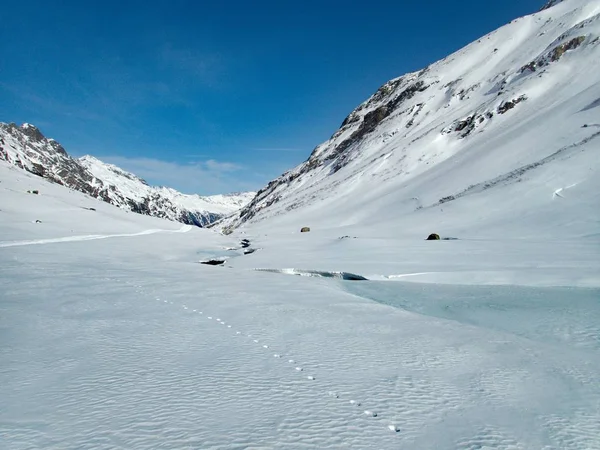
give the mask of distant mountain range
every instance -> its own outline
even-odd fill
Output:
[[[21,125],[0,123],[0,159],[55,183],[63,185],[124,209],[138,213],[203,227],[233,213],[248,203],[255,196],[254,192],[209,196],[187,195],[170,188],[149,186],[144,180],[111,164],[107,164],[91,156],[87,156],[77,159],[71,157],[57,141],[45,137],[38,128],[30,124]]]

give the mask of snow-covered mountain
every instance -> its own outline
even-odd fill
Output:
[[[205,226],[223,217],[231,214],[249,202],[256,193],[252,192],[210,196],[187,195],[170,188],[149,186],[144,180],[113,165],[105,163],[91,156],[87,156],[77,159],[70,157],[62,146],[54,140],[45,138],[38,128],[30,124],[17,125],[0,123],[0,160],[5,160],[29,172],[128,210],[143,214],[198,226]]]
[[[550,228],[583,236],[598,225],[598,158],[596,151],[600,138],[600,0],[565,0],[549,2],[540,12],[515,20],[429,67],[389,81],[350,114],[329,140],[316,147],[305,162],[270,182],[239,214],[220,223],[223,229],[259,223],[297,227],[316,223],[325,228],[369,224],[374,228],[394,230],[401,224],[405,233],[417,226],[422,232],[443,227],[451,232],[464,232],[477,216],[475,209],[465,215],[464,196],[472,198],[471,206],[495,204],[477,228],[482,235],[491,227],[519,225],[534,235]]]

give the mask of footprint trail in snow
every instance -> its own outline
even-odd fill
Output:
[[[180,305],[183,310],[195,313],[209,320],[213,321],[213,316],[204,315],[204,311],[199,311],[195,309],[191,309],[186,305]],[[261,341],[251,334],[245,335],[252,343],[260,345],[264,350],[270,350],[271,345],[262,344]],[[380,415],[376,411],[370,410],[363,410],[359,413],[373,419],[381,419]],[[302,374],[305,373],[304,368],[296,365],[297,363],[295,359],[291,358],[287,362],[294,367],[296,373]],[[152,296],[143,290],[142,286],[137,285],[133,285],[139,294],[145,296]],[[399,432],[400,428],[395,424],[388,424],[385,429],[395,432]],[[362,403],[354,399],[346,400],[349,405],[356,407],[360,407]],[[338,393],[334,392],[326,392],[328,396],[343,400],[342,396]],[[314,374],[309,375],[304,375],[305,380],[316,382],[317,378]],[[227,323],[220,318],[214,317],[214,321],[222,325]],[[244,332],[237,330],[231,330],[236,333],[230,336],[234,337],[239,336]],[[277,359],[282,359],[285,357],[280,353],[276,353],[272,356]],[[162,301],[171,305],[175,305],[172,301],[164,300]],[[156,301],[161,301],[161,297],[155,296]],[[232,329],[232,325],[228,324],[226,329]]]

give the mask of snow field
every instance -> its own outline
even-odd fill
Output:
[[[356,228],[355,239],[339,239],[342,230],[314,231],[308,235],[251,233],[243,235],[262,250],[249,255],[234,251],[223,268],[198,264],[199,255],[221,254],[224,248],[239,248],[240,235],[225,237],[206,230],[193,229],[185,233],[142,233],[150,229],[169,229],[169,223],[110,209],[96,211],[94,221],[74,222],[85,196],[56,188],[42,205],[38,196],[21,194],[29,178],[3,171],[2,185],[15,187],[1,195],[3,242],[34,241],[38,244],[0,248],[0,398],[0,433],[10,449],[41,448],[276,448],[513,448],[598,448],[599,360],[597,290],[576,286],[597,285],[594,241],[531,242],[505,240],[432,242],[366,238]],[[377,275],[445,271],[458,286],[413,284],[396,281],[346,281],[340,278],[290,276],[253,270],[260,268],[304,267],[307,274],[342,273]],[[133,234],[115,239],[53,241],[58,236],[67,236],[74,225],[79,235]],[[468,286],[475,273],[483,280],[489,273],[503,274],[505,286]],[[511,276],[530,265],[529,289],[510,286]],[[564,288],[551,287],[554,272],[573,283]],[[44,214],[35,227],[25,218]]]

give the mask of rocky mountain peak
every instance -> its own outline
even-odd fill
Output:
[[[111,204],[134,212],[203,227],[236,211],[250,201],[255,193],[244,193],[237,196],[225,196],[203,197],[183,194],[173,189],[149,186],[144,180],[114,165],[105,163],[90,155],[77,159],[72,158],[58,142],[52,139],[47,139],[38,128],[30,124],[18,126],[14,123],[6,124],[0,123],[0,159],[47,180],[74,189]]]
[[[37,127],[28,123],[25,123],[18,127],[22,134],[28,137],[35,142],[41,142],[45,140],[45,137]]]
[[[541,9],[541,11],[548,9],[562,2],[564,0],[549,0]]]

